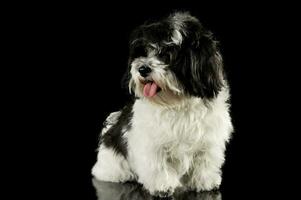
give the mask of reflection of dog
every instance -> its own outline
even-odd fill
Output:
[[[93,179],[93,184],[97,194],[98,200],[108,200],[112,199],[117,200],[151,200],[158,199],[150,195],[143,190],[140,185],[133,183],[126,183],[124,184],[108,182],[99,181],[95,179]],[[220,200],[222,199],[221,194],[219,191],[195,193],[196,192],[183,192],[179,191],[174,194],[173,199],[176,200]]]
[[[129,71],[126,75],[130,92],[135,94],[136,98],[119,112],[111,113],[105,123],[102,133],[97,162],[93,168],[92,172],[95,177],[100,180],[115,182],[124,182],[130,180],[137,180],[153,195],[171,195],[177,187],[184,186],[189,190],[206,191],[219,187],[221,180],[221,167],[224,161],[225,144],[229,139],[232,129],[231,121],[228,110],[229,89],[223,72],[222,59],[217,46],[217,42],[213,40],[211,32],[205,30],[198,20],[187,13],[175,13],[161,21],[142,25],[133,32],[130,44]]]

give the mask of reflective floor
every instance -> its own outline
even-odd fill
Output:
[[[153,197],[143,190],[141,186],[135,183],[127,183],[123,184],[106,182],[99,181],[95,179],[93,179],[93,185],[96,191],[97,199],[100,200],[151,200],[162,199],[185,200],[221,200],[222,198],[221,194],[219,191],[207,192],[198,193],[194,192],[184,192],[178,191],[171,197],[167,198],[163,198]]]

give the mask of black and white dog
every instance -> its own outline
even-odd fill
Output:
[[[120,111],[111,113],[105,121],[101,136],[97,162],[92,170],[92,174],[99,180],[115,182],[122,182],[134,180],[140,183],[153,195],[171,195],[177,187],[198,191],[206,191],[218,188],[221,182],[221,167],[224,161],[225,146],[230,137],[232,130],[232,125],[229,113],[229,90],[223,69],[223,62],[215,40],[210,32],[203,27],[197,19],[188,13],[177,12],[161,21],[143,24],[133,32],[130,42],[129,68],[126,76],[129,89],[136,97],[134,101],[126,106]]]

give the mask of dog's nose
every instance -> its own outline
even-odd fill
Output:
[[[144,65],[140,67],[139,68],[138,70],[141,76],[144,77],[149,76],[147,75],[151,72],[151,68],[145,65]]]

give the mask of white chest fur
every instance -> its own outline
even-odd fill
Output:
[[[215,146],[221,149],[225,149],[225,143],[229,138],[232,128],[230,117],[228,111],[228,105],[226,101],[228,97],[228,92],[221,92],[218,97],[207,105],[199,98],[194,98],[188,99],[180,106],[170,108],[160,107],[144,100],[137,100],[134,105],[133,112],[132,129],[126,135],[128,142],[129,159],[133,168],[139,168],[139,163],[154,160],[153,163],[165,165],[170,164],[178,173],[182,174],[186,173],[190,166],[195,155],[206,151],[206,149]]]

